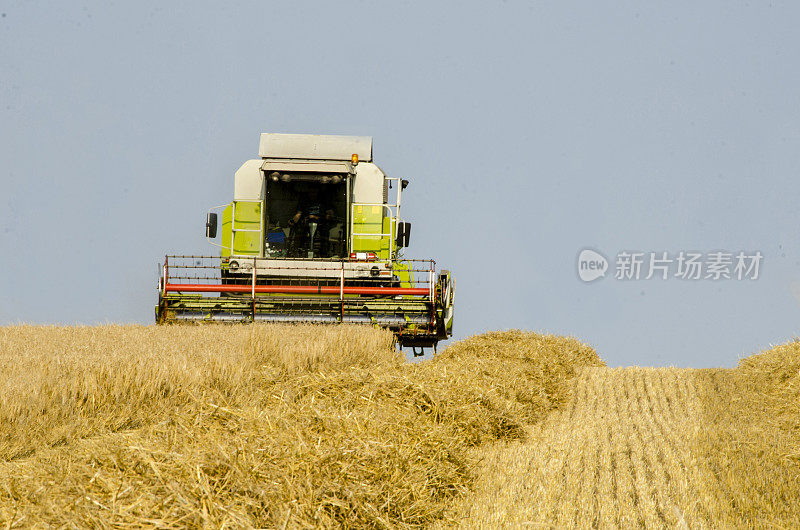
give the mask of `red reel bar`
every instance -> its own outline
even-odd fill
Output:
[[[232,285],[210,284],[176,284],[166,283],[165,292],[199,292],[262,293],[300,294],[327,294],[331,295],[348,294],[373,295],[430,295],[430,290],[426,288],[369,287],[311,286],[287,285]]]

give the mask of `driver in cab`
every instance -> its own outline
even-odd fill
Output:
[[[331,221],[334,217],[334,210],[326,206],[319,196],[319,191],[315,188],[311,188],[301,199],[298,205],[298,210],[295,214],[289,221],[289,225],[293,226],[303,219],[307,222],[319,222],[323,220],[323,212],[325,221]]]
[[[315,241],[320,241],[320,254],[326,255],[330,226],[334,218],[334,211],[321,199],[318,188],[311,188],[300,199],[297,210],[294,216],[290,218],[288,224],[294,231],[299,225],[307,229],[299,229],[299,235],[302,242],[301,246],[312,251]],[[309,230],[311,222],[316,225],[315,230]]]

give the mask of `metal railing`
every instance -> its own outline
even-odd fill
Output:
[[[433,301],[435,293],[435,260],[404,260],[397,265],[393,263],[344,260],[333,260],[308,262],[300,259],[272,259],[253,257],[237,257],[238,267],[233,272],[229,265],[235,260],[229,259],[227,263],[217,256],[185,255],[166,255],[157,289],[162,296],[168,293],[214,293],[234,295],[250,295],[254,300],[259,294],[304,296],[335,296],[341,301],[347,296],[394,297],[421,297]],[[376,271],[391,274],[380,276],[375,275]]]
[[[400,212],[402,189],[402,178],[396,177],[385,177],[386,186],[393,182],[395,183],[396,195],[394,203],[350,203],[348,234],[349,234],[349,247],[350,251],[354,251],[354,240],[357,238],[376,237],[381,238],[389,237],[389,249],[391,253],[392,243],[395,235],[391,229],[403,220],[400,217]],[[382,208],[380,224],[382,228],[384,219],[389,219],[389,232],[367,233],[354,233],[354,215],[356,207],[375,207],[375,205]]]
[[[401,220],[397,217],[391,209],[392,205],[376,203],[352,203],[349,218],[349,247],[351,251],[355,251],[354,243],[357,238],[377,238],[381,239],[385,238],[389,238],[389,250],[391,253],[393,236],[392,227],[397,225]],[[380,207],[389,214],[384,216],[384,211],[381,212],[380,224],[382,228],[385,219],[388,219],[389,232],[378,232],[374,233],[360,232],[354,232],[355,223],[354,218],[355,207]]]
[[[259,245],[263,247],[263,241],[261,241],[264,227],[264,212],[259,210],[259,229],[236,229],[236,203],[253,203],[257,204],[261,207],[263,201],[256,201],[234,200],[231,204],[232,209],[231,212],[231,254],[234,254],[235,236],[236,232],[248,232],[252,233],[256,232],[259,233]],[[261,253],[260,248],[257,253]]]

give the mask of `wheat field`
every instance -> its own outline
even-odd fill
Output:
[[[475,484],[477,463],[470,450],[504,440],[525,439],[525,425],[536,423],[568,400],[569,383],[580,367],[602,365],[595,351],[575,339],[515,331],[486,334],[457,343],[426,363],[406,363],[395,350],[391,333],[370,328],[273,325],[229,326],[108,326],[88,327],[9,326],[0,328],[0,525],[6,528],[53,527],[92,528],[420,528],[448,518],[447,509]]]
[[[372,328],[274,325],[232,326],[105,326],[87,327],[0,326],[0,526],[7,528],[339,528],[505,527],[590,528],[800,528],[800,342],[791,342],[743,359],[737,369],[607,368],[592,348],[572,338],[518,331],[488,333],[455,343],[427,362],[407,364],[394,348],[392,334]]]

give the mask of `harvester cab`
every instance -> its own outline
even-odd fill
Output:
[[[410,241],[411,225],[400,217],[401,196],[409,181],[388,176],[372,161],[372,138],[366,137],[280,134],[261,134],[258,159],[248,160],[235,172],[233,202],[211,209],[206,218],[206,237],[220,249],[220,256],[166,255],[159,280],[155,322],[199,321],[204,322],[265,322],[360,323],[390,328],[395,334],[400,345],[413,348],[415,356],[452,335],[454,280],[449,271],[437,271],[434,260],[406,259],[403,254]]]

